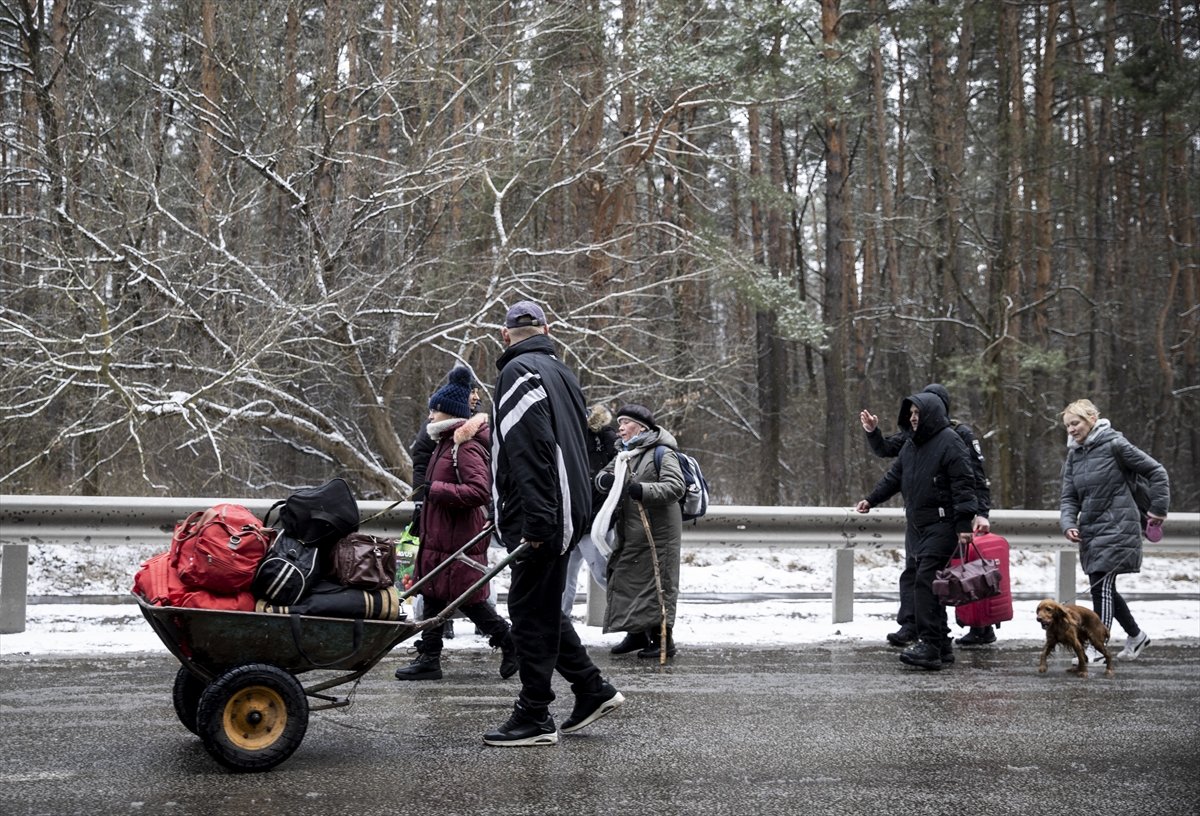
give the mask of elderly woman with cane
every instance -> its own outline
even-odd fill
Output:
[[[684,494],[685,482],[676,454],[677,442],[670,432],[658,426],[651,411],[642,404],[627,404],[616,412],[620,449],[615,458],[596,477],[596,487],[606,497],[592,527],[593,540],[600,542],[611,527],[615,535],[607,569],[607,588],[604,632],[623,631],[627,636],[610,651],[618,655],[637,651],[639,658],[659,658],[661,663],[677,653],[672,634],[678,598],[682,520],[679,501]]]

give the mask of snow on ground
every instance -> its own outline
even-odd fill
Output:
[[[682,649],[688,644],[770,647],[826,642],[882,642],[887,632],[894,630],[895,600],[855,599],[853,622],[832,623],[832,600],[824,599],[742,601],[684,600],[679,603],[675,636]],[[32,603],[27,606],[26,632],[0,636],[0,655],[50,655],[166,651],[133,604]],[[833,551],[778,547],[758,549],[684,549],[680,585],[684,594],[830,593]],[[35,547],[30,547],[29,596],[121,595],[127,593],[139,563],[162,548],[111,547]],[[1200,640],[1200,558],[1147,557],[1140,574],[1121,576],[1117,587],[1126,595],[1178,596],[1169,600],[1134,599],[1129,604],[1142,627],[1156,640]],[[1039,599],[1054,595],[1054,557],[1047,553],[1013,552],[1010,572],[1012,592],[1036,597],[1014,602],[1014,620],[1003,624],[998,634],[1001,642],[1043,640],[1034,612]],[[855,591],[860,595],[895,592],[901,565],[898,551],[859,551],[855,557]],[[577,601],[574,615],[580,636],[589,647],[607,647],[621,638],[584,624],[585,606]],[[457,637],[446,642],[447,649],[484,647],[468,621],[456,621]],[[507,571],[494,581],[495,590],[507,592]],[[1086,578],[1079,573],[1076,584],[1080,592],[1086,591]],[[1117,625],[1112,639],[1120,645],[1125,635]]]

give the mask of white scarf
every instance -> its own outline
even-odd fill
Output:
[[[622,494],[628,468],[628,461],[637,451],[621,451],[616,454],[614,469],[614,480],[611,488],[593,522],[591,530],[591,540],[606,559],[611,555],[611,548],[607,538],[612,518]]]

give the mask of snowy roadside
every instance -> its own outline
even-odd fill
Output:
[[[689,645],[773,648],[822,643],[883,644],[886,633],[894,629],[895,604],[889,601],[856,601],[853,622],[832,624],[829,600],[769,601],[743,603],[682,602],[679,607],[675,637],[681,649]],[[134,605],[40,604],[30,606],[27,629],[23,633],[0,636],[0,656],[51,656],[167,652]],[[1181,601],[1144,601],[1130,604],[1142,627],[1157,642],[1185,642],[1200,646],[1200,600]],[[998,645],[1041,642],[1044,637],[1035,619],[1036,600],[1014,602],[1014,620],[1003,624],[998,633]],[[600,628],[582,624],[583,605],[576,605],[575,626],[585,644],[591,648],[608,648],[620,640],[620,634],[603,634]],[[444,642],[447,650],[487,648],[485,639],[475,635],[469,622],[456,619],[456,637]],[[1124,637],[1118,628],[1113,637],[1119,644]],[[951,625],[956,635],[965,631]]]
[[[855,600],[853,622],[833,623],[831,600],[770,600],[743,602],[680,601],[675,636],[680,645],[779,647],[816,643],[882,643],[886,633],[894,629],[895,602],[884,600]],[[134,604],[41,603],[28,605],[26,632],[0,636],[0,656],[75,655],[166,651]],[[680,584],[685,593],[829,593],[833,554],[828,550],[774,549],[684,550]],[[42,596],[115,595],[127,594],[139,562],[155,552],[131,547],[51,548],[30,547],[29,594]],[[1130,601],[1141,626],[1156,640],[1200,642],[1200,558],[1147,558],[1140,574],[1120,577],[1118,587],[1126,594],[1175,595],[1176,599]],[[1053,595],[1055,561],[1050,554],[1013,552],[1010,576],[1013,593],[1040,597]],[[856,554],[855,587],[858,594],[893,593],[900,566],[895,552],[865,551]],[[1000,644],[1043,640],[1035,618],[1036,599],[1014,601],[1014,620],[1003,624],[999,632]],[[581,638],[589,647],[606,647],[619,640],[619,635],[604,634],[599,627],[583,625],[584,605],[576,604],[575,618]],[[459,636],[445,642],[449,649],[485,648],[468,622],[458,621],[455,629]],[[507,573],[502,573],[493,584],[498,591],[507,591]],[[1087,583],[1081,574],[1076,586],[1083,592]],[[1124,637],[1118,626],[1113,638],[1119,643]]]

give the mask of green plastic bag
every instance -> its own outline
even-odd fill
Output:
[[[413,573],[416,556],[419,546],[419,538],[415,533],[411,521],[396,541],[396,584],[402,593],[406,591],[414,584]]]

